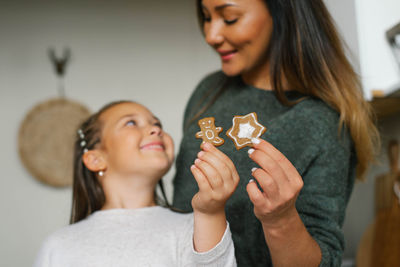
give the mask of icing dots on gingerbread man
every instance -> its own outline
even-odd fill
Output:
[[[215,146],[219,146],[223,144],[224,140],[218,136],[221,131],[222,131],[222,127],[216,127],[215,125],[215,121],[214,117],[208,117],[202,119],[198,121],[198,125],[199,125],[201,131],[197,132],[195,136],[197,138],[201,138],[203,141],[208,142],[214,145]]]
[[[233,126],[226,132],[227,136],[231,138],[233,141],[237,150],[238,150],[246,146],[252,146],[252,141],[251,143],[252,138],[259,138],[267,129],[257,121],[257,113],[253,112],[243,116],[234,116],[233,121]]]

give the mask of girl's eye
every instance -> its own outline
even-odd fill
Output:
[[[228,25],[230,25],[235,23],[239,20],[238,19],[235,19],[231,20],[224,20],[224,22]]]
[[[204,20],[204,22],[210,22],[211,21],[211,17],[209,17],[203,16]]]
[[[136,126],[137,124],[135,120],[130,120],[125,124],[128,126]]]
[[[162,129],[162,125],[161,122],[157,122],[155,123],[153,124],[161,129]]]

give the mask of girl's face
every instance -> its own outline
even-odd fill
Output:
[[[114,172],[123,175],[150,176],[159,178],[167,172],[173,162],[174,154],[173,142],[171,137],[163,131],[160,121],[145,107],[136,103],[123,103],[112,107],[104,112],[100,117],[102,124],[102,135],[101,150],[107,164],[107,174]]]
[[[225,74],[229,76],[241,75],[256,75],[261,72],[268,72],[267,53],[270,38],[273,28],[273,22],[264,0],[202,0],[202,8],[205,20],[203,27],[206,42],[216,50],[220,56],[222,64],[222,69]]]

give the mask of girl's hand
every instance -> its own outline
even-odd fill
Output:
[[[213,214],[223,212],[226,202],[236,189],[239,181],[239,176],[233,163],[227,156],[218,149],[209,143],[204,143],[201,145],[202,151],[198,152],[198,157],[195,161],[194,165],[191,166],[191,171],[197,182],[200,191],[192,198],[192,206],[194,210],[206,214]]]
[[[278,228],[297,216],[297,211],[295,207],[295,203],[300,191],[303,186],[303,181],[296,169],[287,158],[267,141],[260,139],[253,139],[254,148],[248,150],[250,158],[258,164],[261,168],[253,168],[252,174],[262,189],[261,192],[254,180],[249,182],[246,188],[251,201],[254,205],[254,212],[257,218],[262,222],[264,226],[271,228]]]

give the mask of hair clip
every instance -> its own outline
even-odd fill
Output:
[[[80,129],[79,128],[77,132],[81,140],[80,145],[82,149],[83,147],[83,153],[89,152],[87,151],[89,150],[85,147],[87,144],[87,143],[85,139],[84,140],[85,136],[82,130]]]

